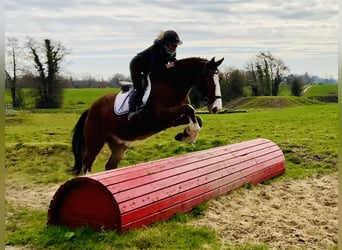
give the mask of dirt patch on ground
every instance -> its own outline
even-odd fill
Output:
[[[240,244],[252,243],[257,244],[265,244],[271,249],[329,249],[337,244],[338,233],[338,188],[337,173],[332,175],[312,177],[301,180],[284,180],[268,185],[259,185],[251,189],[241,188],[209,202],[209,208],[204,217],[191,223],[197,226],[207,226],[216,230],[223,243]]]
[[[16,185],[12,183],[6,183],[5,193],[6,201],[10,203],[13,206],[17,206],[26,207],[31,209],[42,210],[47,210],[50,204],[50,202],[55,192],[56,192],[60,185],[56,184],[47,186],[34,186]]]
[[[338,103],[338,95],[335,93],[331,93],[333,94],[329,94],[325,96],[315,96],[309,97],[310,99],[317,100],[321,102],[332,103]]]
[[[259,185],[248,189],[243,187],[209,202],[209,208],[206,212],[204,217],[190,222],[195,226],[205,226],[215,229],[223,243],[236,244],[266,244],[271,249],[328,249],[337,244],[338,190],[337,173],[331,175],[311,177],[303,180],[283,180],[267,185]],[[33,188],[25,186],[19,187],[6,182],[6,200],[12,205],[24,206],[32,209],[47,210],[51,200],[60,185],[42,186]]]

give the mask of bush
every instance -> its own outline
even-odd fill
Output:
[[[301,96],[303,93],[303,87],[304,85],[302,80],[301,77],[295,76],[289,76],[288,80],[288,84],[289,84],[291,88],[291,92],[293,96]]]

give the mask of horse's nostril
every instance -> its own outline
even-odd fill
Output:
[[[212,110],[213,113],[217,113],[218,110],[217,107],[214,107]]]

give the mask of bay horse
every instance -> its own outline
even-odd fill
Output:
[[[72,171],[74,174],[78,175],[82,172],[85,174],[91,171],[92,164],[106,142],[111,150],[111,155],[105,166],[106,171],[107,170],[116,168],[131,143],[136,140],[142,140],[170,127],[188,124],[183,133],[179,133],[174,139],[190,143],[195,142],[202,123],[200,118],[195,115],[195,110],[190,104],[190,100],[188,94],[193,85],[195,86],[203,97],[207,99],[209,113],[217,113],[222,107],[222,103],[218,73],[218,67],[224,59],[216,61],[214,57],[210,60],[195,57],[191,57],[175,61],[175,66],[163,74],[150,73],[150,78],[151,86],[150,95],[145,106],[145,111],[140,119],[127,120],[127,114],[121,115],[116,115],[113,110],[113,105],[117,94],[109,94],[100,98],[93,103],[90,108],[83,112],[73,130],[72,147],[75,162]]]

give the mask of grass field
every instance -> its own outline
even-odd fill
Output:
[[[83,88],[79,89],[69,88],[64,89],[62,109],[68,110],[68,109],[72,110],[83,109],[87,108],[98,98],[106,94],[116,93],[121,89],[117,88]],[[337,83],[332,85],[313,85],[304,93],[303,97],[322,96],[326,95],[337,94],[338,87]],[[25,101],[27,108],[33,108],[34,106],[33,102],[31,95],[30,89],[23,89]],[[279,92],[279,97],[287,97],[292,96],[288,85],[281,85]],[[5,103],[11,103],[11,97],[8,89],[5,96]]]
[[[96,99],[106,94],[115,93],[119,92],[120,88],[82,88],[78,89],[74,88],[67,88],[63,90],[63,102],[62,109],[68,110],[69,109],[71,110],[84,109],[88,108]],[[32,109],[34,106],[34,101],[31,96],[32,96],[30,89],[23,89],[24,97],[26,108]],[[5,96],[5,103],[11,103],[11,97],[8,89]]]
[[[273,98],[259,98],[244,102],[242,106],[247,112],[215,115],[200,115],[203,119],[203,128],[195,145],[181,144],[173,139],[174,135],[182,130],[182,127],[173,128],[162,132],[144,141],[140,141],[133,144],[120,164],[120,167],[175,155],[256,138],[267,138],[278,144],[285,154],[286,162],[286,173],[275,179],[301,179],[307,176],[329,174],[337,171],[337,104],[326,104],[293,97],[285,98],[286,102],[285,108],[278,104],[277,108],[269,108],[280,101]],[[38,113],[17,111],[14,115],[5,117],[6,175],[6,188],[13,190],[43,190],[63,183],[73,177],[66,171],[72,167],[73,161],[70,144],[72,129],[80,114],[97,97],[116,90],[109,89],[91,90],[68,90],[65,94],[64,110],[51,110],[47,112],[42,111]],[[73,230],[63,227],[46,227],[47,209],[35,209],[6,200],[6,244],[35,249],[223,249],[267,249],[267,245],[256,245],[250,244],[234,245],[226,244],[222,246],[217,232],[206,227],[191,227],[185,222],[198,219],[194,214],[180,214],[167,221],[123,234],[112,232],[94,232],[88,228]],[[100,154],[93,168],[93,172],[103,171],[109,150],[105,147]],[[75,109],[72,113],[68,109]]]
[[[315,85],[311,87],[304,93],[304,97],[317,96],[333,95],[337,95],[338,89],[338,85],[336,84],[323,84],[321,85]]]
[[[119,92],[119,88],[94,88],[90,89],[86,88],[84,89],[64,89],[64,94],[63,109],[80,109],[89,107],[96,99],[106,94],[115,93]]]

